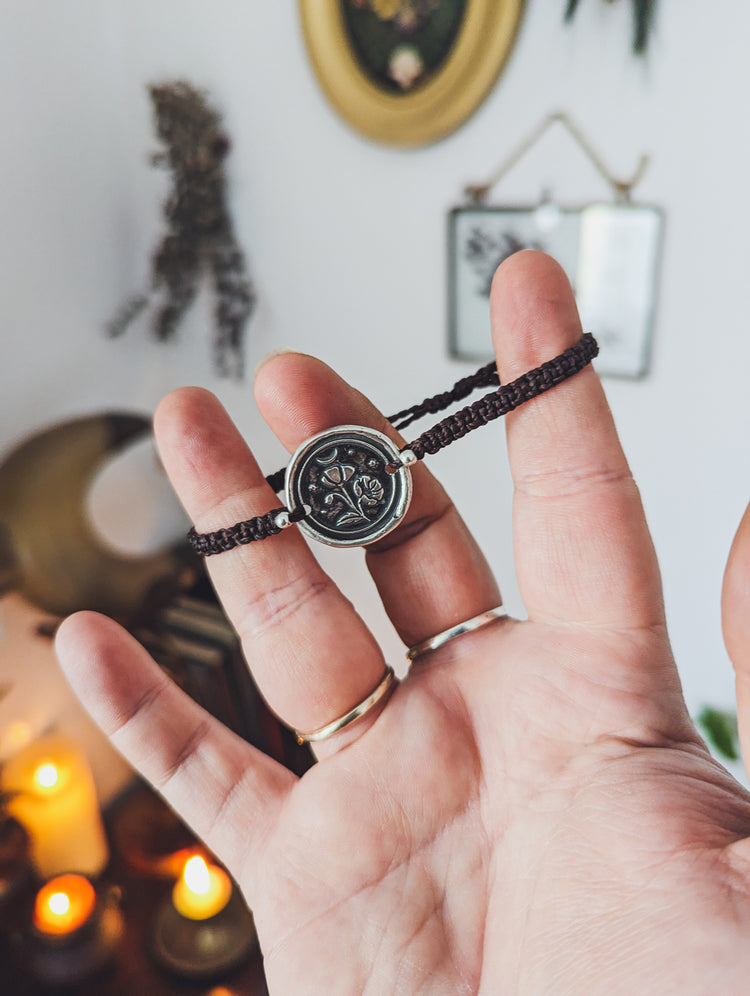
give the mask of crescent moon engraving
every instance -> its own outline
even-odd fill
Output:
[[[332,447],[331,449],[315,457],[317,463],[324,466],[332,463],[337,459],[338,453],[338,447]],[[331,454],[330,459],[326,454],[330,452]]]

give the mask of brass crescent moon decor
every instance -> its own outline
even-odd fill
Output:
[[[318,80],[332,105],[351,126],[370,139],[397,146],[420,146],[442,139],[463,123],[489,93],[511,52],[523,13],[525,0],[300,0],[301,20],[307,48]]]
[[[86,499],[95,471],[105,460],[151,432],[151,419],[126,412],[103,412],[74,418],[48,427],[21,441],[0,463],[0,595],[15,590],[33,604],[52,615],[64,616],[81,609],[98,610],[130,624],[164,604],[177,592],[195,583],[195,561],[186,544],[180,543],[144,556],[130,556],[118,553],[98,537],[88,516]]]

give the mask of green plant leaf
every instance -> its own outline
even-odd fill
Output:
[[[644,54],[646,50],[650,31],[653,23],[656,5],[656,0],[634,0],[634,24],[633,51],[637,54]]]
[[[654,20],[657,0],[633,0],[633,52],[638,55],[645,54]],[[564,22],[571,22],[579,6],[579,0],[567,0],[564,18]],[[611,4],[614,0],[608,0]]]
[[[739,759],[737,724],[736,715],[707,706],[700,712],[697,721],[709,742],[723,758],[734,761]]]

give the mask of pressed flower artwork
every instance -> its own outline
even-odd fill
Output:
[[[341,0],[345,24],[353,50],[363,70],[378,86],[391,93],[409,93],[426,83],[443,65],[453,46],[461,26],[467,0]]]
[[[512,48],[524,8],[524,0],[298,0],[305,41],[318,79],[330,100],[345,120],[367,137],[395,145],[416,146],[441,139],[465,121],[493,87]]]

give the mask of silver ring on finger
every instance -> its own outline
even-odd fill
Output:
[[[455,638],[477,630],[507,616],[507,609],[502,605],[492,609],[488,610],[453,626],[409,648],[407,652],[407,660],[412,662],[417,658],[437,649]]]

